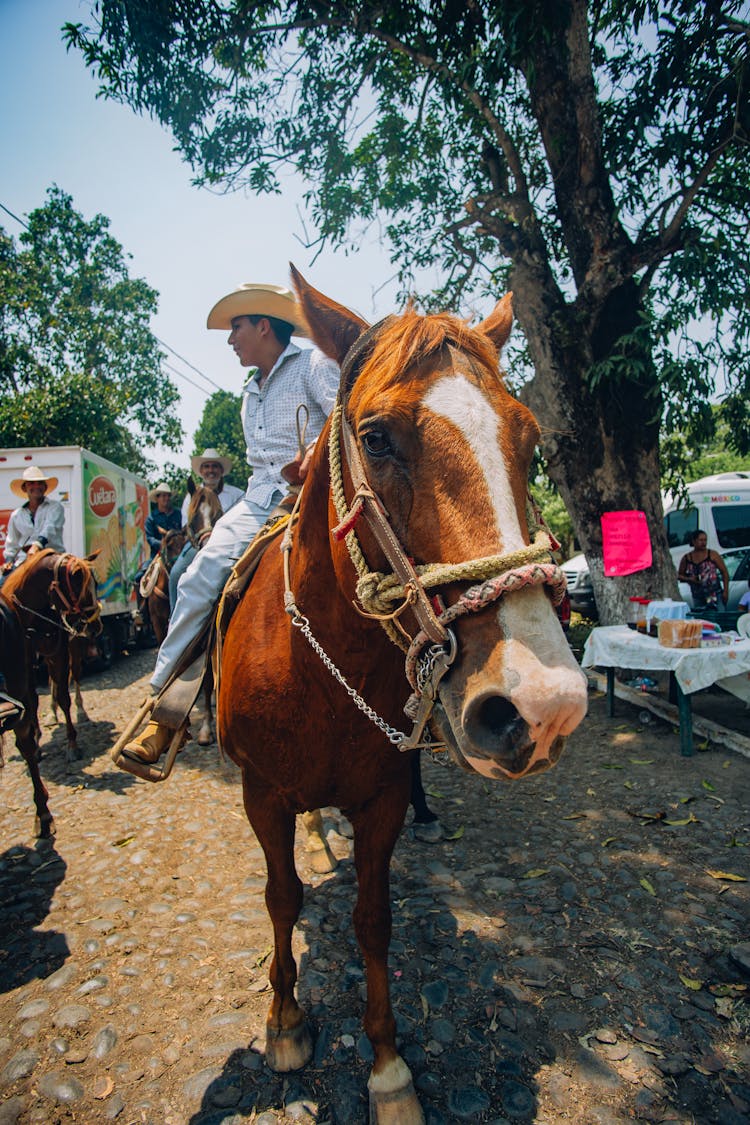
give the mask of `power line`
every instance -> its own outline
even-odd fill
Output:
[[[223,388],[190,362],[178,353],[169,345],[155,336],[156,341],[167,349],[183,363],[202,377],[217,390],[222,390]]]
[[[199,375],[208,383],[217,390],[222,390],[223,388],[169,345],[154,334],[153,334],[156,341],[192,370]],[[194,382],[187,376],[165,360],[164,365],[174,374],[182,378],[204,394],[206,390]],[[28,222],[18,216],[0,201],[0,208],[7,214],[26,229],[30,230]]]

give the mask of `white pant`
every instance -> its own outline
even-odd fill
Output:
[[[262,507],[243,497],[218,520],[210,536],[180,579],[175,607],[171,617],[168,632],[159,650],[151,685],[157,692],[161,690],[189,645],[198,635],[209,619],[234,564],[240,557],[249,543],[266,522],[271,512],[282,498],[282,492],[275,492],[268,507]]]

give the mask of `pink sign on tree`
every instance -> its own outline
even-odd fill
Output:
[[[650,567],[652,563],[652,548],[645,513],[637,510],[607,512],[602,515],[601,520],[603,543],[604,576],[614,577],[627,575]]]

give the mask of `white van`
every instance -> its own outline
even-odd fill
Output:
[[[721,553],[733,548],[750,547],[750,472],[739,471],[715,474],[691,483],[687,488],[687,502],[681,507],[676,500],[669,499],[665,504],[665,528],[672,556],[676,564],[689,546],[689,536],[696,530],[700,529],[706,532],[709,548]]]

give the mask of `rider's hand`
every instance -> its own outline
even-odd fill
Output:
[[[300,481],[304,481],[308,474],[313,454],[316,446],[316,442],[312,442],[307,446],[304,457],[301,460],[299,468],[299,475]]]

